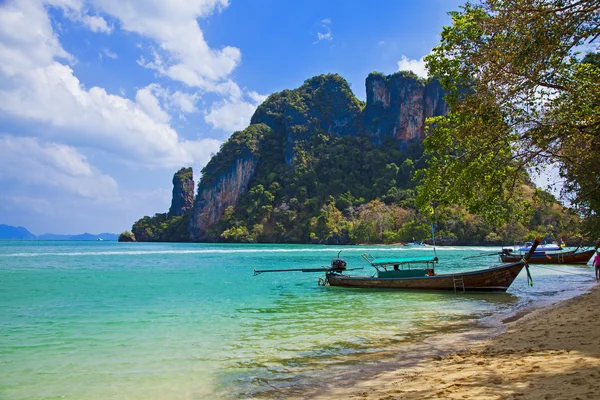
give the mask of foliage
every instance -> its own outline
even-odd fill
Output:
[[[184,242],[189,241],[188,225],[190,216],[189,213],[181,216],[174,216],[170,217],[167,213],[160,213],[153,216],[154,217],[145,216],[133,224],[132,231],[137,242]]]
[[[450,110],[449,116],[430,119],[431,133],[425,142],[426,152],[430,158],[427,170],[420,175],[424,180],[419,190],[417,202],[423,211],[431,211],[433,206],[446,208],[453,204],[462,204],[471,212],[485,216],[486,220],[496,225],[505,220],[504,215],[516,216],[524,223],[528,217],[523,213],[522,190],[527,170],[546,165],[557,165],[564,180],[563,194],[590,223],[590,232],[600,233],[600,164],[598,160],[600,117],[600,72],[597,55],[587,55],[581,63],[577,53],[580,48],[598,38],[600,5],[596,0],[510,0],[485,0],[476,5],[469,2],[459,11],[450,13],[454,23],[443,30],[441,42],[426,59],[430,75],[439,77],[446,91]]]
[[[188,180],[193,179],[193,169],[190,167],[183,167],[175,173],[173,179],[173,181],[174,185],[176,181],[183,182]]]
[[[136,241],[135,236],[132,232],[128,231],[125,231],[119,235],[118,240],[120,242],[134,242]]]
[[[234,132],[230,138],[222,145],[218,154],[210,159],[207,165],[201,170],[202,176],[201,182],[198,186],[198,193],[200,193],[204,188],[214,184],[216,177],[232,168],[236,161],[243,157],[258,157],[260,150],[260,141],[271,132],[270,128],[263,124],[254,124],[241,131]]]

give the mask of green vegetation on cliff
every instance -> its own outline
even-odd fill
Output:
[[[118,240],[120,242],[134,242],[136,241],[135,236],[132,232],[128,231],[125,231],[119,235]]]
[[[145,216],[133,224],[132,232],[138,242],[185,242],[189,241],[188,225],[190,216],[189,213],[181,216],[170,217],[168,213],[159,213],[151,217]]]
[[[134,224],[132,231],[138,241],[189,241],[325,243],[336,244],[405,242],[430,238],[432,220],[436,225],[436,235],[447,243],[462,244],[505,244],[522,241],[531,236],[577,238],[580,219],[560,205],[551,195],[533,188],[523,173],[515,183],[524,195],[522,219],[509,214],[494,226],[479,216],[470,214],[464,206],[450,205],[434,214],[422,214],[416,206],[418,171],[428,166],[420,139],[426,117],[443,113],[446,107],[440,85],[436,80],[423,81],[409,73],[399,73],[388,76],[372,73],[367,80],[367,102],[361,102],[355,97],[346,81],[338,75],[323,75],[309,79],[300,88],[273,94],[257,108],[249,127],[232,135],[204,168],[198,187],[193,209],[176,218],[165,213],[143,218]],[[472,192],[477,193],[476,182],[471,182]]]
[[[338,74],[312,78],[299,88],[271,95],[257,110],[248,129],[234,134],[204,170],[199,189],[214,184],[219,174],[225,172],[241,154],[240,146],[254,149],[252,156],[260,160],[245,192],[237,204],[228,206],[220,219],[204,233],[203,240],[240,242],[361,243],[388,243],[430,238],[430,215],[421,215],[415,206],[416,186],[414,172],[425,167],[422,142],[400,143],[394,136],[384,136],[380,145],[375,143],[363,127],[364,104],[355,98],[346,82]],[[524,240],[534,232],[542,237],[577,236],[577,219],[546,194],[532,191],[531,186],[524,185],[529,210],[528,219],[516,223],[510,215],[501,226],[491,226],[482,218],[469,214],[464,207],[455,206],[436,218],[438,235],[454,243],[498,244]],[[425,83],[403,72],[387,79],[416,79],[417,86]],[[263,135],[250,135],[253,126]]]

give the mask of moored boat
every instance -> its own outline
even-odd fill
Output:
[[[537,252],[552,251],[562,251],[565,246],[561,238],[561,243],[559,244],[552,243],[548,244],[546,243],[538,245],[536,249]],[[531,248],[533,246],[533,242],[526,242],[524,245],[518,248],[518,251],[523,252],[528,252]]]
[[[377,272],[374,276],[357,276],[347,275],[341,270],[332,270],[326,272],[326,283],[333,286],[361,288],[402,289],[409,290],[430,290],[471,291],[506,291],[523,268],[527,265],[523,259],[513,263],[479,270],[447,274],[436,274],[433,267],[437,261],[436,257],[427,259],[400,259],[372,260],[371,264],[376,268]],[[426,264],[424,268],[412,268],[417,264]],[[395,269],[388,270],[391,266]]]
[[[349,275],[346,261],[338,257],[333,259],[329,267],[315,268],[308,269],[304,268],[281,270],[254,270],[255,275],[265,272],[287,272],[291,271],[314,272],[325,271],[325,279],[319,277],[319,282],[323,285],[358,288],[417,290],[442,290],[459,292],[472,291],[493,291],[502,292],[506,291],[523,268],[527,269],[528,282],[532,283],[527,261],[539,243],[537,239],[526,256],[513,263],[476,270],[446,274],[435,274],[435,265],[438,261],[437,257],[390,258],[384,259],[376,259],[368,254],[363,254],[362,258],[377,270],[373,276],[361,276]]]
[[[539,252],[537,251],[533,253],[528,261],[531,264],[586,264],[594,254],[594,250],[579,251],[575,250],[570,251],[554,252],[545,252],[547,251]],[[522,254],[509,252],[504,249],[500,254],[500,261],[507,263],[515,262],[524,256]]]

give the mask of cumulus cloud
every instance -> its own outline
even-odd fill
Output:
[[[405,70],[414,72],[417,75],[423,78],[427,78],[428,74],[427,75],[427,70],[425,65],[425,61],[423,58],[416,60],[410,59],[403,55],[398,63],[398,71],[405,71]]]
[[[229,46],[218,49],[210,48],[197,21],[198,18],[204,18],[228,6],[228,0],[194,0],[175,2],[166,2],[162,0],[91,0],[94,7],[103,13],[119,21],[121,29],[153,39],[158,45],[158,49],[154,49],[151,61],[142,57],[138,62],[142,66],[156,70],[159,74],[167,76],[174,80],[182,82],[190,86],[208,89],[214,83],[225,79],[241,61],[241,53],[239,49]]]
[[[82,15],[79,19],[82,23],[88,27],[91,31],[95,32],[112,33],[113,27],[108,25],[107,21],[103,18],[99,16],[89,15]]]
[[[204,118],[206,122],[217,128],[230,132],[241,130],[245,128],[249,125],[250,119],[256,108],[253,104],[241,101],[223,101],[225,102],[215,104]]]
[[[197,112],[196,104],[198,100],[198,94],[184,93],[180,91],[176,91],[168,96],[168,101],[171,108],[177,108],[183,112],[190,113]]]
[[[118,187],[116,182],[113,178],[98,171],[88,163],[86,157],[72,147],[49,142],[42,142],[35,138],[25,137],[18,137],[5,134],[0,137],[0,181],[17,180],[21,183],[58,188],[83,197],[114,197],[118,195]]]
[[[169,123],[170,118],[158,102],[155,87],[146,87],[137,91],[135,101],[109,93],[101,87],[85,88],[74,74],[70,66],[60,63],[59,59],[72,60],[71,56],[60,46],[43,4],[38,2],[19,2],[6,5],[0,15],[0,76],[2,84],[0,88],[0,112],[10,116],[44,125],[43,134],[48,135],[48,139],[69,144],[87,144],[128,161],[134,161],[148,166],[175,167],[185,163],[206,163],[208,159],[205,152],[199,152],[197,145],[181,139]],[[199,141],[211,149],[215,148],[213,141]]]
[[[262,95],[254,91],[249,91],[247,94],[250,99],[256,104],[260,104],[265,101],[268,97],[267,95]]]
[[[256,92],[251,91],[246,94],[250,101],[246,101],[241,98],[237,98],[214,103],[210,110],[204,117],[205,121],[214,127],[228,132],[232,132],[244,129],[249,125],[252,116],[258,105],[264,101],[267,97]]]
[[[82,0],[37,0],[42,1],[49,5],[62,9],[66,17],[73,21],[80,23],[87,27],[90,31],[109,34],[113,31],[113,26],[108,23],[105,18],[92,12],[87,4]]]

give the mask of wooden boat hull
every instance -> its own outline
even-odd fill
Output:
[[[493,267],[488,269],[450,274],[443,274],[423,277],[401,278],[383,278],[363,276],[352,276],[335,273],[326,273],[326,279],[330,286],[365,288],[396,289],[413,290],[440,290],[463,291],[463,286],[465,291],[506,291],[526,264],[520,261],[512,264]]]
[[[527,263],[531,264],[586,264],[594,254],[594,250],[588,250],[586,251],[577,252],[549,253],[533,254]],[[500,254],[501,261],[509,263],[517,261],[524,256],[516,254]]]

